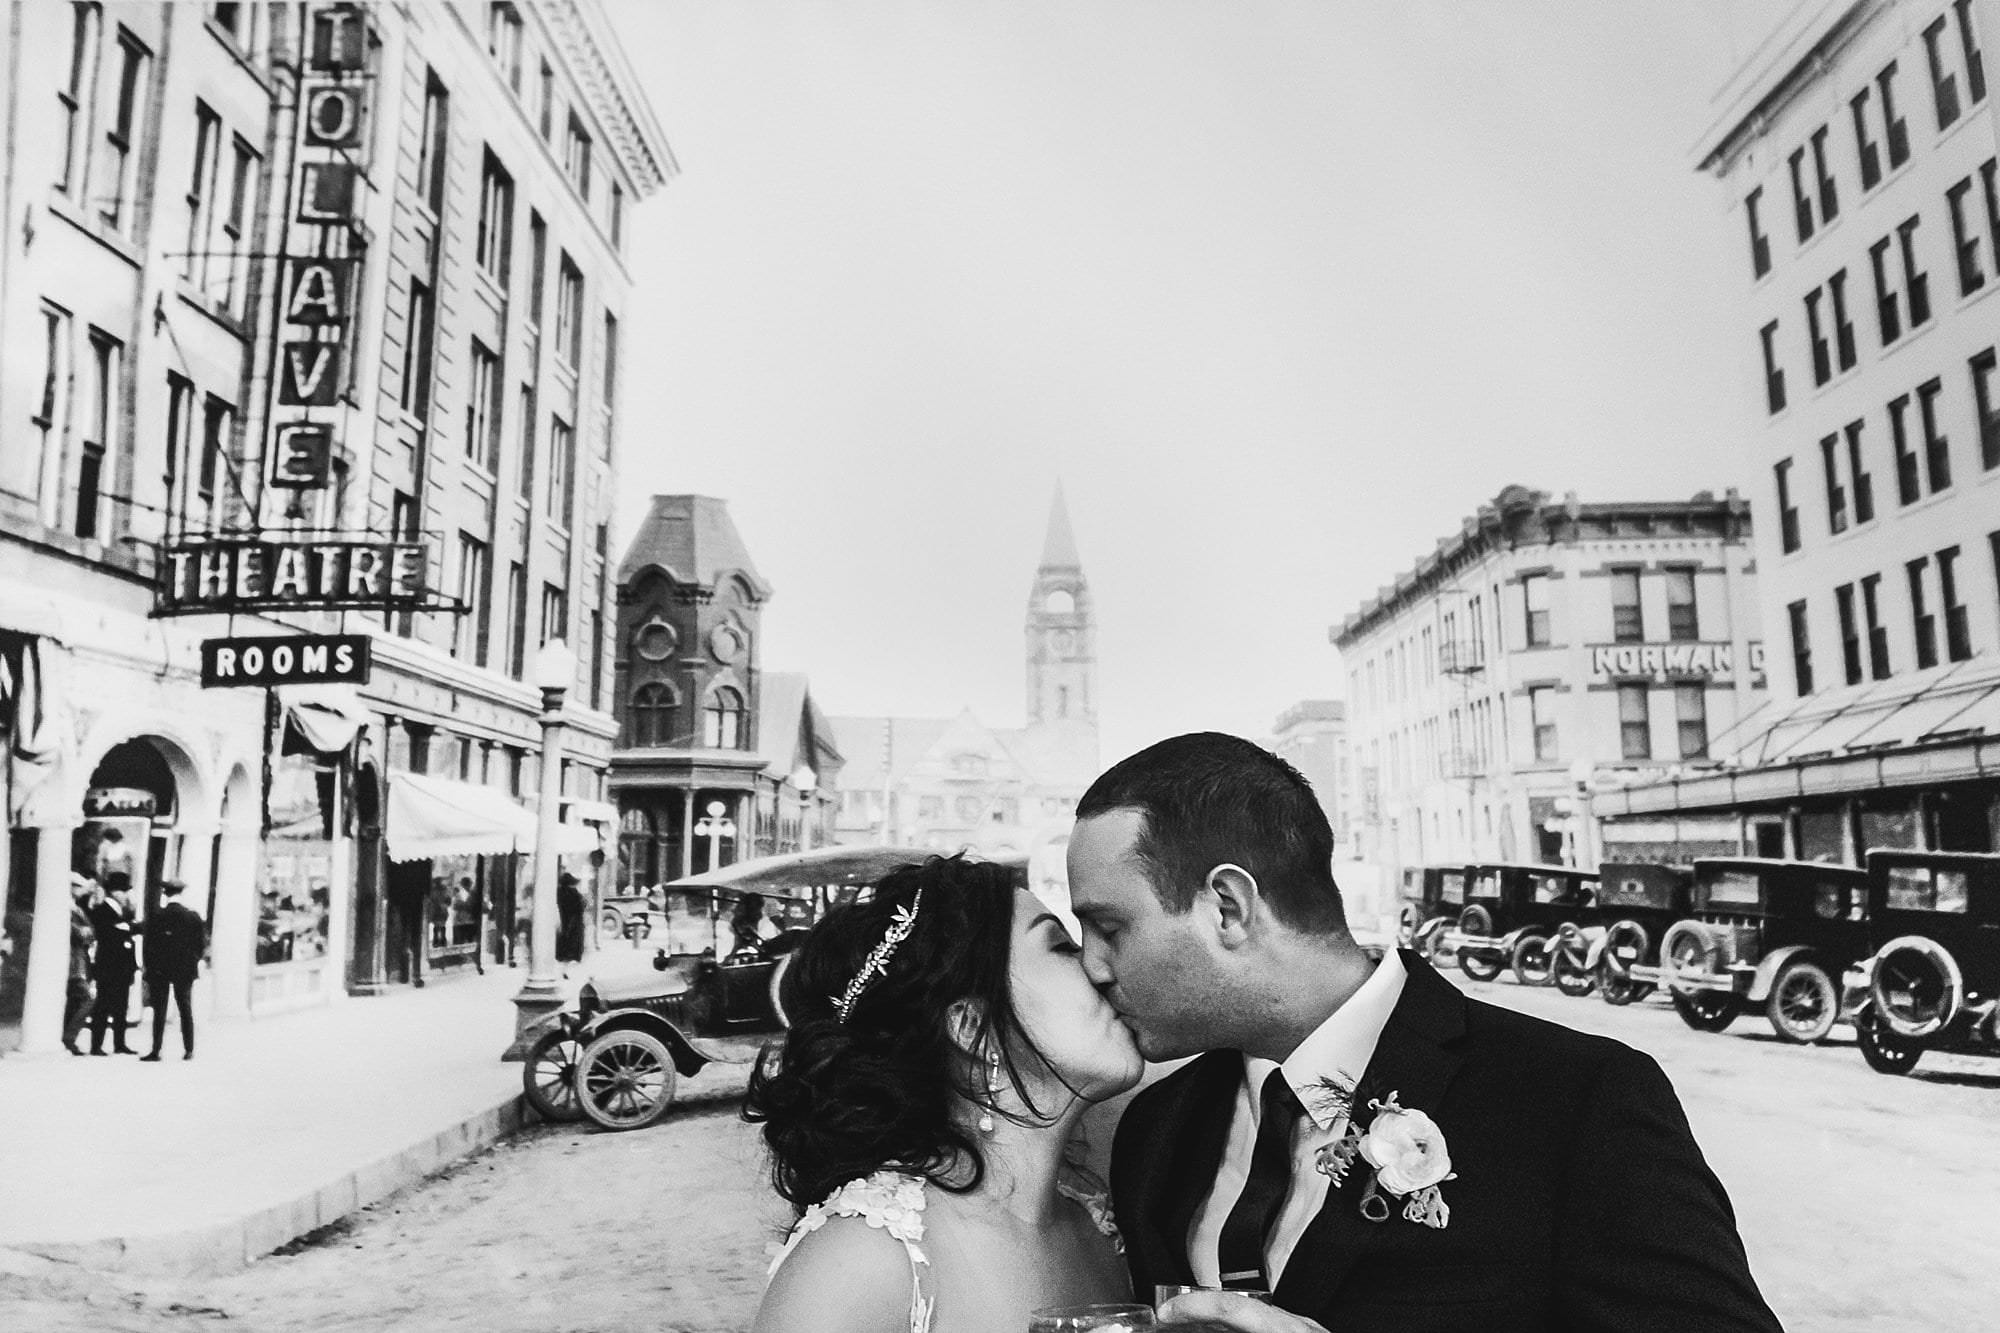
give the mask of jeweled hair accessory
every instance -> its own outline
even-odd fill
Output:
[[[923,889],[920,885],[910,904],[896,908],[890,925],[883,938],[867,957],[858,973],[834,1003],[838,1019],[844,1022],[861,994],[874,978],[885,973],[887,965],[895,950],[907,937],[913,928],[917,913],[920,907]]]

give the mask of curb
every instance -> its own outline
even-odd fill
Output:
[[[518,1093],[402,1150],[345,1173],[322,1186],[232,1220],[178,1231],[70,1242],[10,1242],[5,1249],[100,1271],[121,1271],[183,1277],[219,1276],[237,1272],[270,1252],[441,1171],[462,1158],[518,1131],[532,1118]]]

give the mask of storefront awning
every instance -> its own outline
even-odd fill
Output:
[[[284,753],[300,753],[300,746],[322,755],[337,755],[348,749],[359,729],[368,722],[369,710],[352,687],[344,685],[298,685],[279,687],[278,694],[285,711],[286,731]]]
[[[384,832],[391,861],[406,862],[447,855],[492,855],[535,851],[538,833],[537,814],[494,789],[437,777],[399,773],[390,780],[388,811]],[[558,823],[554,850],[557,855],[586,853],[599,847],[598,833],[579,824]]]
[[[597,823],[615,825],[620,822],[620,812],[616,806],[607,802],[579,798],[563,797],[561,808],[564,819],[569,822]]]

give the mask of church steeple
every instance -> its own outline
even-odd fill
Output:
[[[1071,723],[1095,727],[1094,630],[1088,587],[1077,551],[1063,491],[1059,481],[1054,492],[1041,558],[1030,594],[1026,618],[1027,720],[1030,725]]]

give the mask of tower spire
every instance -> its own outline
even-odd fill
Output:
[[[1062,485],[1058,479],[1054,492],[1040,565],[1044,569],[1080,569],[1081,563],[1076,549]]]

